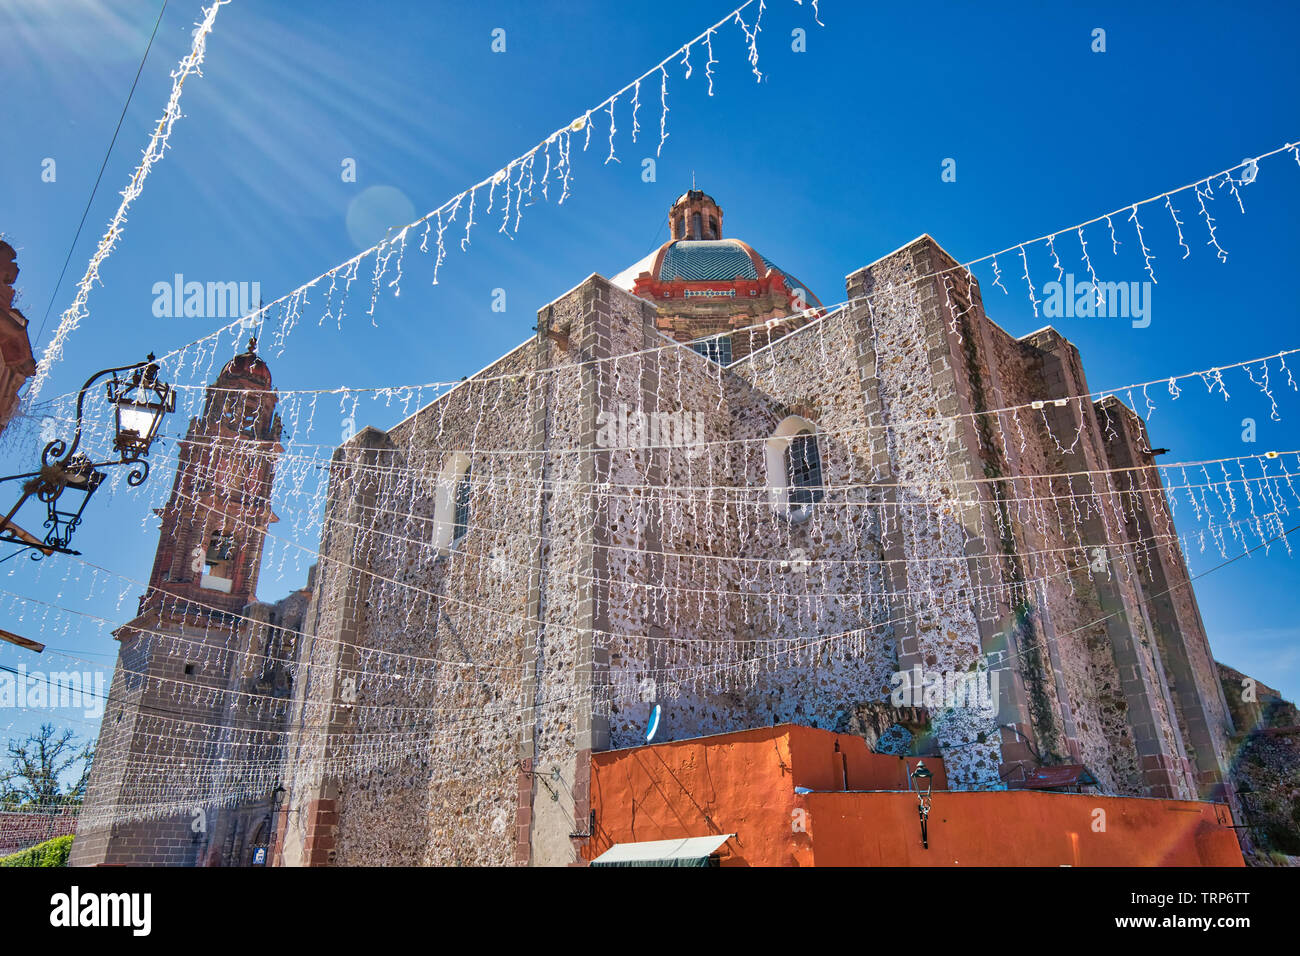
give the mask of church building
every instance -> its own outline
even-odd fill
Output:
[[[720,204],[692,189],[669,210],[670,241],[611,281],[595,274],[538,312],[537,335],[391,429],[364,429],[335,453],[315,595],[315,631],[303,636],[295,753],[277,860],[287,864],[569,864],[584,860],[599,828],[591,767],[597,755],[625,748],[787,724],[857,735],[878,754],[932,754],[955,791],[1027,787],[1047,773],[1104,794],[1223,801],[1230,720],[1142,419],[1113,398],[1092,400],[1077,349],[1050,327],[1016,339],[986,317],[977,282],[928,235],[848,275],[844,304],[833,309],[749,244],[725,235]]]
[[[256,603],[256,581],[281,433],[269,371],[252,346],[224,367],[186,438],[147,596],[122,630],[119,668],[73,862],[308,865],[575,864],[592,860],[624,823],[637,840],[637,790],[618,790],[660,745],[685,747],[681,779],[708,763],[711,737],[735,774],[688,795],[702,831],[750,806],[733,743],[743,738],[775,785],[907,788],[920,759],[954,792],[998,792],[1056,785],[1112,797],[1158,798],[1205,813],[1232,846],[1227,747],[1233,728],[1143,420],[1112,396],[1093,400],[1078,351],[1052,327],[1014,338],[988,318],[976,280],[926,234],[848,275],[841,305],[829,305],[753,245],[725,234],[721,205],[694,188],[669,209],[670,241],[611,280],[593,274],[539,311],[535,335],[392,428],[365,428],[333,453],[317,567],[308,589],[275,606]],[[807,862],[798,827],[759,843],[736,828],[732,862]],[[168,680],[212,683],[209,710],[185,715],[195,732],[170,739]],[[150,796],[194,774],[204,767],[191,814],[150,817]],[[782,739],[820,756],[789,773]]]

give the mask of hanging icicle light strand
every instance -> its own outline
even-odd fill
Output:
[[[930,279],[958,273],[970,273],[972,266],[991,262],[995,276],[994,285],[1006,291],[996,257],[1012,253],[1023,254],[1025,247],[1040,244],[1049,245],[1062,233],[1073,231],[1079,238],[1081,256],[1088,272],[1094,293],[1101,296],[1098,278],[1088,251],[1084,228],[1102,222],[1119,213],[1127,213],[1134,218],[1139,207],[1156,202],[1170,203],[1171,197],[1192,189],[1204,208],[1202,188],[1245,167],[1258,165],[1260,161],[1285,152],[1300,156],[1300,144],[1289,142],[1282,146],[1241,162],[1230,168],[1187,184],[1120,207],[1109,213],[1020,242],[995,252],[929,273],[917,275],[902,283],[846,300],[837,306],[806,309],[802,314],[815,318],[827,314],[837,308],[897,293],[901,289],[919,284]],[[328,277],[332,288],[337,274],[342,273],[345,280],[343,292],[345,296],[361,260],[368,255],[376,253],[388,239],[309,281],[292,292],[266,305],[262,308],[207,335],[178,347],[162,356],[160,364],[181,357],[190,349],[214,348],[223,337],[242,330],[259,328],[270,308],[292,301],[303,301],[303,293]],[[437,271],[445,256],[442,234],[447,224],[453,221],[457,211],[467,195],[492,181],[491,176],[422,218],[398,231],[398,236],[432,217],[438,219],[437,238],[437,257],[433,283],[437,284]],[[592,126],[590,118],[596,107],[574,122],[569,129],[576,131],[585,127],[589,134]],[[1226,253],[1218,246],[1213,222],[1206,211],[1211,237],[1209,244],[1215,247],[1221,260],[1226,262]],[[526,160],[530,162],[532,155],[543,143],[510,165]],[[669,343],[646,350],[653,351],[677,347],[677,343]],[[426,383],[423,387],[459,384],[455,383]],[[337,391],[336,387],[316,390],[322,392]],[[662,64],[648,72],[661,70]],[[612,102],[612,96],[602,107]],[[1180,243],[1183,235],[1179,227]],[[386,386],[390,387],[417,387],[413,386]],[[72,392],[58,397],[65,398]]]
[[[258,328],[271,310],[284,305],[324,280],[348,269],[355,269],[360,261],[371,255],[378,257],[381,251],[410,229],[422,226],[429,220],[454,211],[468,196],[471,212],[461,244],[463,250],[468,247],[473,224],[472,211],[476,190],[486,187],[490,188],[502,169],[507,170],[532,158],[537,151],[564,134],[585,130],[589,141],[592,115],[603,110],[608,112],[610,120],[610,152],[607,161],[618,161],[615,140],[614,104],[621,95],[637,89],[642,81],[661,73],[661,107],[666,111],[666,66],[698,43],[704,43],[708,54],[707,71],[713,62],[712,35],[730,22],[739,24],[745,38],[748,59],[757,76],[759,21],[751,29],[740,15],[756,3],[763,9],[763,0],[747,0],[669,55],[594,106],[578,114],[576,118],[488,176],[402,228],[391,231],[389,236],[343,263],[330,268],[291,291],[196,342],[217,340],[221,335],[237,330]],[[79,316],[58,337],[59,346],[76,327]],[[34,397],[46,377],[38,372],[38,379],[30,394]],[[661,118],[660,149],[667,137],[666,124]],[[437,266],[441,264],[445,251],[439,241]],[[707,72],[710,95],[713,87],[713,74]],[[183,346],[163,358],[174,355],[187,346]],[[217,0],[218,6],[230,0]]]
[[[100,269],[115,247],[123,232],[130,206],[142,193],[144,184],[153,166],[163,158],[175,123],[181,118],[180,100],[185,80],[192,75],[202,76],[201,66],[205,57],[207,40],[212,31],[219,8],[231,0],[215,0],[211,7],[204,9],[204,17],[196,26],[190,51],[172,74],[172,89],[164,112],[156,124],[140,162],[133,172],[117,209],[88,264],[85,272],[78,284],[74,301],[63,314],[53,336],[38,365],[27,394],[29,403],[38,396],[48,377],[52,366],[61,358],[66,341],[88,315],[87,302],[91,289],[100,276]]]

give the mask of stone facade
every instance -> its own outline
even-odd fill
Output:
[[[367,427],[333,453],[318,565],[309,589],[273,608],[253,602],[261,535],[269,522],[270,471],[279,447],[269,373],[246,354],[227,367],[212,394],[237,397],[238,415],[213,396],[206,419],[191,426],[142,616],[126,626],[113,696],[129,703],[107,713],[89,804],[123,808],[110,828],[79,835],[73,862],[243,863],[270,840],[275,865],[580,864],[593,830],[593,753],[787,723],[866,736],[873,744],[941,755],[950,788],[992,791],[1022,785],[1036,767],[1083,763],[1106,795],[1234,799],[1224,771],[1232,725],[1142,421],[1113,398],[1091,401],[1077,350],[1051,328],[1014,339],[986,317],[978,284],[927,235],[847,276],[847,305],[821,315],[804,312],[787,276],[721,233],[721,208],[694,190],[673,207],[674,243],[693,242],[665,278],[669,246],[613,282],[594,275],[538,312],[537,335],[386,432]],[[211,730],[171,750],[159,739],[167,680],[213,684],[206,706],[185,716]],[[164,782],[173,800],[190,779],[205,823],[128,819]],[[731,262],[733,291],[764,281],[772,297],[661,296]],[[906,673],[988,688],[989,699],[894,698]],[[186,568],[192,546],[244,529],[246,536],[198,580]],[[692,346],[723,328],[745,335],[763,331],[729,358]]]
[[[282,822],[285,864],[576,864],[592,828],[590,754],[639,744],[657,719],[656,740],[677,740],[787,722],[845,732],[889,710],[895,674],[913,669],[997,678],[996,712],[967,706],[894,709],[898,725],[923,725],[955,789],[1015,788],[1036,765],[1084,763],[1104,793],[1188,799],[1225,795],[1226,742],[1233,730],[1141,420],[1114,400],[1090,401],[1077,350],[1050,328],[1016,340],[986,318],[978,286],[928,235],[847,277],[848,305],[747,352],[725,367],[665,337],[665,307],[595,275],[539,312],[538,335],[386,433],[368,428],[335,453],[315,595],[299,664],[311,677],[299,683],[291,747],[313,755],[298,762]],[[816,435],[822,484],[811,504],[795,507],[782,456],[802,429]],[[446,510],[462,481],[469,490],[466,522]],[[695,416],[693,430],[669,427],[683,412]]]

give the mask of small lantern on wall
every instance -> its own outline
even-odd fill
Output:
[[[915,767],[909,774],[909,784],[912,790],[917,794],[918,802],[918,811],[923,849],[928,849],[928,818],[930,810],[933,784],[933,773],[925,766],[923,761],[918,761]]]

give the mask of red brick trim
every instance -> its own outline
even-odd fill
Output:
[[[532,774],[533,762],[530,758],[519,762],[517,776],[517,798],[515,860],[516,864],[526,867],[531,861],[531,832],[533,779]]]

